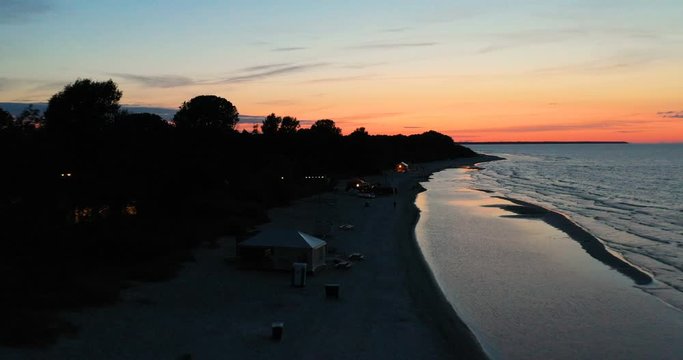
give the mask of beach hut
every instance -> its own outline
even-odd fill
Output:
[[[238,246],[240,263],[243,268],[250,268],[280,270],[292,270],[293,263],[306,263],[309,271],[314,272],[325,266],[327,243],[321,239],[294,229],[267,229],[242,242]]]
[[[409,171],[409,168],[408,164],[404,162],[399,162],[395,167],[395,171],[398,173],[405,173]]]

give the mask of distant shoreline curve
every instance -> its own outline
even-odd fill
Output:
[[[539,144],[629,144],[629,142],[623,141],[499,141],[497,142],[459,142],[459,144],[464,145],[516,145]]]

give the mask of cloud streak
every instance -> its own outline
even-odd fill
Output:
[[[51,10],[52,8],[51,4],[45,0],[0,0],[0,24],[12,24],[23,23],[30,20],[34,16],[43,14]]]
[[[366,44],[354,46],[349,47],[349,49],[364,50],[370,50],[393,49],[408,48],[425,47],[429,47],[434,46],[439,44],[436,42],[388,42],[386,43],[378,43]]]
[[[237,72],[235,75],[223,78],[218,77],[198,80],[186,76],[176,75],[145,75],[126,73],[109,73],[108,75],[114,77],[119,78],[149,87],[160,88],[170,88],[197,85],[215,85],[241,83],[252,81],[261,80],[281,75],[301,72],[330,65],[326,63],[295,64],[289,63],[275,63],[255,66],[244,68]]]
[[[629,52],[631,53],[618,54],[608,57],[580,63],[568,65],[553,67],[538,69],[531,72],[537,74],[550,75],[564,73],[591,73],[613,71],[624,70],[649,64],[658,60],[659,58],[656,54],[645,52]]]
[[[276,48],[272,49],[272,51],[277,52],[286,52],[299,51],[309,49],[306,47],[278,47],[280,48]]]
[[[407,31],[411,29],[410,27],[400,27],[396,28],[388,28],[380,30],[381,33],[398,33]]]
[[[197,84],[198,82],[188,77],[173,75],[141,75],[125,73],[111,73],[107,75],[120,78],[150,87],[163,88],[168,88],[192,85]]]
[[[249,71],[243,74],[237,75],[209,83],[213,84],[226,84],[246,82],[265,79],[276,76],[302,72],[313,69],[324,67],[330,65],[327,63],[311,63],[309,64],[289,64],[277,66],[271,65],[264,67],[257,71]],[[258,68],[256,66],[250,69]]]
[[[657,115],[663,118],[668,118],[683,119],[683,111],[664,111],[662,112],[657,112]]]
[[[477,51],[478,54],[486,54],[498,51],[521,47],[557,43],[578,38],[612,38],[640,40],[649,42],[660,39],[659,35],[651,31],[634,28],[597,28],[575,28],[553,29],[537,29],[513,32],[480,34],[483,39],[489,41],[489,45],[482,48]]]
[[[358,75],[354,76],[346,76],[336,77],[320,78],[304,81],[304,83],[317,83],[338,82],[361,81],[373,79],[377,77],[374,75]]]
[[[268,64],[253,66],[241,69],[241,71],[246,72],[262,71],[272,69],[283,67],[291,65],[292,64],[284,63],[274,63],[272,64]]]
[[[384,118],[398,116],[404,113],[398,112],[383,112],[381,113],[371,113],[357,114],[338,117],[334,117],[335,120],[342,121],[365,120],[375,119],[380,118]]]

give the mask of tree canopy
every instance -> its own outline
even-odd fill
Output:
[[[266,117],[262,123],[261,128],[262,133],[267,136],[281,135],[288,136],[292,135],[296,133],[300,126],[300,122],[294,117],[289,116],[281,117],[272,113]]]
[[[271,136],[275,135],[278,131],[280,124],[282,121],[281,117],[277,116],[273,113],[269,114],[263,121],[261,126],[261,130],[263,134],[267,136]]]
[[[282,117],[282,121],[278,132],[283,135],[291,135],[296,133],[300,126],[300,122],[294,117],[288,116]]]
[[[312,133],[321,136],[341,136],[341,128],[336,127],[335,121],[328,119],[322,119],[317,121],[312,125],[310,129]]]
[[[42,118],[40,114],[40,110],[33,107],[33,104],[29,104],[21,113],[17,118],[17,123],[21,126],[36,126],[42,122]]]
[[[150,113],[124,113],[115,120],[115,128],[128,132],[138,132],[151,133],[161,131],[169,127],[169,124],[158,115]]]
[[[12,126],[14,122],[14,119],[12,115],[8,112],[1,108],[0,109],[0,129],[2,129],[7,128]]]
[[[213,95],[202,95],[193,98],[189,101],[183,103],[175,115],[173,120],[177,128],[199,129],[234,130],[235,126],[239,120],[239,114],[236,107],[229,101],[224,98]]]
[[[119,101],[122,93],[111,79],[103,82],[99,82],[88,79],[79,79],[72,84],[66,85],[62,91],[52,96],[45,112],[46,125],[49,129],[67,131],[87,131],[100,130],[111,123],[117,115],[120,109]]]

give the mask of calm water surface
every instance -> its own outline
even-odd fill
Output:
[[[683,144],[664,144],[578,145],[494,145],[473,147],[474,151],[506,157],[506,161],[487,163],[484,170],[473,174],[470,185],[493,190],[504,195],[529,201],[562,213],[597,236],[612,249],[625,256],[628,260],[651,273],[661,282],[678,291],[659,291],[658,296],[683,309],[683,212]]]
[[[421,248],[444,292],[458,312],[471,327],[492,357],[507,359],[540,358],[597,358],[680,359],[683,352],[683,313],[674,306],[680,298],[677,281],[681,281],[681,233],[680,213],[682,156],[675,156],[683,147],[646,145],[538,146],[477,147],[476,151],[504,156],[510,160],[483,164],[484,171],[452,169],[435,174],[430,181],[423,184],[428,190],[418,196],[417,204],[422,212],[416,232]],[[504,195],[529,201],[563,213],[598,236],[632,262],[654,274],[657,280],[651,285],[638,287],[629,279],[587,255],[579,245],[564,233],[538,220],[521,218],[493,206],[507,203],[491,195]],[[487,189],[491,194],[473,189]]]

